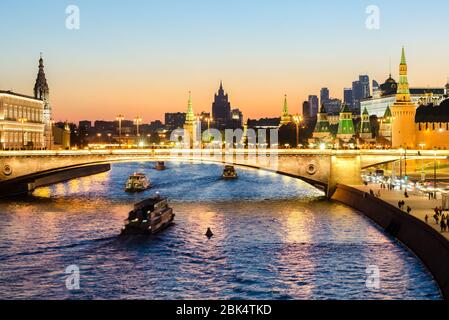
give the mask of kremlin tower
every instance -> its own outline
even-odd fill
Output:
[[[188,141],[189,145],[190,148],[194,147],[194,143],[196,142],[196,118],[193,111],[193,107],[192,103],[191,92],[189,92],[188,109],[186,114],[186,118],[184,126],[185,135],[188,135],[189,143]],[[184,139],[185,143],[187,142]]]
[[[282,114],[281,120],[280,122],[280,126],[288,125],[288,124],[292,122],[292,117],[289,113],[287,98],[287,95],[285,95],[285,97]]]
[[[405,55],[405,50],[403,47],[400,68],[400,78],[397,91],[396,101],[391,108],[392,116],[393,120],[392,125],[392,148],[405,148],[412,149],[416,147],[416,137],[415,124],[416,106],[411,100],[410,92],[407,74],[407,65]]]

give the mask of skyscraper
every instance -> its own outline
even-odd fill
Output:
[[[343,93],[344,99],[344,103],[348,105],[351,111],[355,110],[354,109],[354,105],[353,92],[352,88],[345,88],[344,91],[344,95]]]
[[[318,113],[319,109],[319,104],[318,97],[315,95],[310,95],[308,100],[309,104],[310,112],[310,117],[316,117]]]
[[[228,94],[226,95],[221,81],[220,86],[217,94],[215,94],[214,101],[212,105],[212,112],[213,118],[218,129],[224,129],[231,121],[231,103],[230,105]]]
[[[304,101],[303,103],[303,107],[302,114],[304,119],[309,119],[311,117],[310,112],[310,105],[309,101]]]
[[[359,81],[361,86],[362,92],[362,99],[365,99],[371,96],[370,89],[370,79],[368,75],[360,75],[359,77]]]
[[[329,101],[330,97],[329,89],[327,88],[322,88],[320,92],[320,104],[325,104]]]

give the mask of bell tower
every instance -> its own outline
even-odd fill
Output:
[[[416,146],[415,121],[416,109],[416,105],[412,103],[410,93],[408,78],[408,71],[405,54],[405,50],[403,47],[402,52],[401,61],[399,70],[400,76],[395,103],[391,106],[392,120],[392,148],[403,148],[414,149]]]
[[[52,139],[53,135],[51,131],[52,127],[51,121],[52,117],[51,107],[49,98],[50,92],[45,73],[44,66],[44,61],[41,53],[39,61],[39,67],[37,77],[34,88],[34,97],[43,101],[44,108],[43,113],[43,122],[45,125],[45,130],[44,135],[46,148],[49,149],[53,144]]]

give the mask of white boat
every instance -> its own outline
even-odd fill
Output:
[[[149,179],[148,180],[144,173],[135,173],[129,177],[126,183],[125,187],[125,191],[128,192],[137,192],[144,191],[150,188],[151,186]]]

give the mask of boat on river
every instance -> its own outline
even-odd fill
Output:
[[[168,199],[158,195],[153,197],[152,197],[135,204],[134,209],[129,213],[128,217],[125,221],[125,225],[122,230],[121,235],[150,235],[155,234],[163,230],[173,224],[175,216],[173,209],[169,207]]]
[[[228,165],[226,166],[225,167],[223,173],[222,178],[226,180],[230,180],[237,179],[238,177],[238,175],[234,167],[235,166]]]
[[[167,169],[165,165],[165,162],[164,161],[161,161],[157,162],[157,163],[155,167],[155,169],[159,171],[163,171]]]
[[[125,191],[128,192],[139,192],[144,191],[150,188],[151,186],[150,180],[142,173],[135,173],[129,177],[125,185]]]

